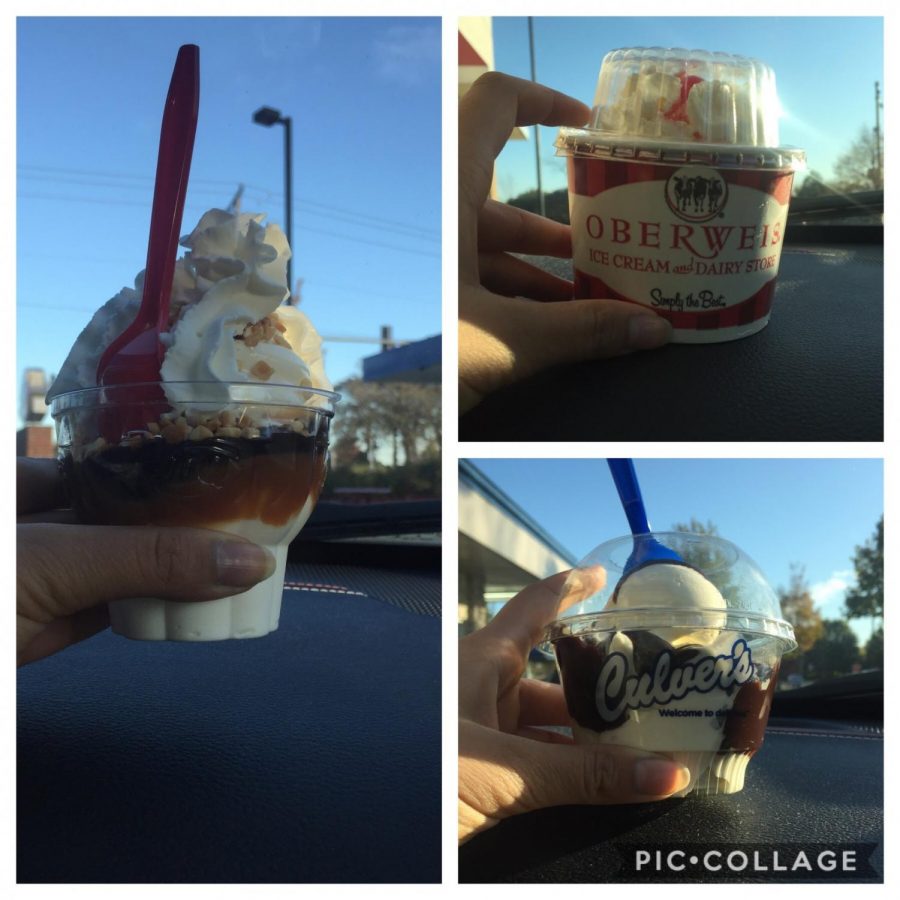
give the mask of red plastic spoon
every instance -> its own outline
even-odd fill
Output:
[[[160,333],[168,330],[168,319],[174,270],[197,121],[199,100],[199,48],[195,45],[183,45],[179,50],[171,79],[162,122],[142,300],[136,318],[123,333],[110,344],[100,359],[97,370],[97,384],[105,386],[133,383],[158,382],[165,349],[159,339]],[[116,423],[109,422],[109,431],[121,429],[115,440],[130,428],[145,428],[147,419],[139,404],[146,401],[152,404],[163,396],[160,388],[156,386],[130,392],[127,399],[132,408]]]

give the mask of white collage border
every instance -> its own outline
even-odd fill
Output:
[[[892,88],[900,46],[897,9],[885,2],[821,0],[800,0],[790,5],[774,0],[758,0],[751,7],[734,5],[728,12],[711,10],[708,1],[682,0],[678,5],[647,0],[637,9],[621,8],[621,4],[576,0],[445,2],[383,0],[375,6],[358,0],[305,0],[260,0],[251,7],[226,0],[162,0],[127,4],[90,0],[75,5],[64,0],[12,1],[3,16],[4,81],[4,121],[15,123],[15,17],[23,15],[278,16],[316,15],[443,16],[443,116],[442,159],[444,425],[443,492],[443,590],[445,601],[442,634],[443,670],[443,885],[306,886],[264,885],[254,888],[268,894],[357,897],[362,889],[371,897],[423,896],[456,891],[471,897],[546,895],[547,887],[534,885],[457,886],[455,815],[457,742],[456,698],[457,501],[457,461],[459,457],[690,457],[885,458],[885,504],[891,511],[897,504],[900,449],[897,416],[899,311],[893,300],[900,254],[893,233],[888,232],[885,327],[886,343],[885,384],[885,444],[805,443],[611,443],[527,444],[458,442],[456,385],[453,377],[456,357],[456,244],[457,50],[456,19],[466,15],[614,15],[618,12],[645,15],[756,15],[772,17],[774,28],[780,15],[885,16],[885,54],[885,164],[889,172],[900,171],[893,130],[898,108]],[[3,695],[5,801],[2,815],[3,853],[2,890],[15,885],[15,678]],[[15,297],[15,144],[7,140],[4,152],[6,165],[3,258],[9,297]],[[164,890],[167,896],[245,896],[247,885],[128,885],[131,896],[155,896]],[[885,847],[890,849],[896,832],[897,776],[888,769],[885,776]],[[891,593],[896,581],[894,565],[900,543],[889,523],[886,538],[886,593]],[[12,514],[4,519],[9,532],[1,543],[11,597],[14,579]],[[120,895],[116,885],[78,885],[65,888],[70,896]],[[667,885],[661,889],[676,897],[723,890],[717,885]],[[887,704],[887,759],[891,759],[897,702]],[[58,893],[57,886],[28,885],[15,888],[37,898]],[[898,208],[896,182],[889,177],[885,191],[889,218]],[[886,696],[898,697],[895,669],[885,668]],[[7,354],[7,384],[16,385],[19,371],[13,354]],[[794,896],[797,888],[790,885],[765,885],[766,894]],[[654,887],[615,885],[618,896],[651,892]],[[899,880],[889,851],[886,855],[886,885]],[[800,887],[838,896],[844,885]],[[598,885],[575,885],[575,893],[596,897]],[[757,885],[728,885],[729,893],[759,892]],[[7,392],[8,421],[15,421],[15,391]],[[884,890],[879,886],[854,886],[858,890]],[[848,315],[852,317],[852,298],[848,299]]]

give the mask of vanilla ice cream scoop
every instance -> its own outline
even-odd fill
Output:
[[[697,610],[697,623],[704,626],[696,630],[653,628],[654,633],[675,647],[690,645],[710,645],[715,641],[725,623],[727,604],[718,589],[702,573],[688,565],[663,562],[648,563],[624,577],[605,609],[660,609],[662,620],[668,612]]]

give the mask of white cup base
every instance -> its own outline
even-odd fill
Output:
[[[702,343],[717,343],[737,340],[757,333],[767,326],[769,319],[769,314],[764,317],[744,325],[715,329],[702,330],[673,328],[671,343],[693,344]]]
[[[175,601],[157,598],[134,598],[109,603],[112,632],[132,639],[150,641],[213,641],[261,637],[278,629],[283,590],[288,544],[267,547],[276,558],[276,568],[272,576],[243,593],[214,600],[201,602]]]

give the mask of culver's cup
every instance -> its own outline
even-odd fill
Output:
[[[742,790],[748,762],[761,747],[783,655],[796,647],[792,626],[782,618],[778,599],[754,562],[730,542],[706,535],[662,533],[654,537],[679,555],[685,564],[651,563],[622,576],[634,544],[631,536],[610,541],[597,548],[569,574],[560,603],[561,613],[549,628],[545,639],[554,651],[575,738],[578,743],[610,744],[657,752],[682,763],[690,772],[690,781],[681,793],[729,794]],[[596,576],[603,569],[606,579]]]
[[[616,298],[647,306],[673,324],[673,341],[684,343],[720,342],[748,336],[766,327],[771,312],[794,172],[806,166],[803,150],[778,146],[778,104],[773,70],[759,61],[720,53],[679,49],[635,48],[612,51],[602,62],[591,120],[586,129],[562,128],[556,142],[557,154],[567,157],[575,298]]]

